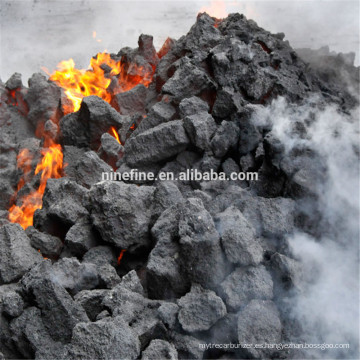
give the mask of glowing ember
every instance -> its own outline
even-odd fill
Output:
[[[118,142],[119,143],[121,144],[119,136],[115,128],[113,127],[111,127],[109,131],[109,134],[113,136]]]
[[[203,6],[200,10],[199,12],[201,13],[205,12],[209,15],[218,19],[222,19],[226,17],[227,17],[228,13],[226,10],[226,5],[225,1],[221,1],[215,0],[216,1],[211,1],[210,6]]]
[[[123,256],[126,251],[126,249],[122,249],[118,257],[117,261],[117,265],[120,265],[121,260]]]
[[[25,196],[21,200],[21,206],[12,205],[9,211],[9,220],[14,223],[18,223],[25,229],[29,226],[33,225],[33,217],[36,210],[42,208],[42,199],[48,178],[58,178],[62,177],[63,165],[63,155],[61,147],[59,144],[52,143],[52,141],[47,141],[51,143],[41,150],[42,158],[35,170],[35,175],[40,174],[40,184],[38,189]],[[18,156],[18,167],[23,169],[24,174],[19,182],[17,191],[21,189],[25,183],[25,179],[31,171],[31,157],[27,149],[23,149]]]

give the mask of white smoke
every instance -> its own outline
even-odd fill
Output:
[[[321,231],[320,239],[307,234],[299,232],[288,239],[293,256],[301,260],[305,272],[304,277],[311,280],[307,285],[304,291],[292,299],[292,315],[299,320],[304,332],[301,338],[308,343],[350,344],[350,350],[318,350],[304,354],[318,358],[358,358],[359,354],[359,190],[359,108],[355,109],[349,114],[342,113],[335,105],[316,106],[320,98],[312,98],[304,105],[296,107],[287,103],[284,98],[279,98],[266,108],[260,108],[256,114],[256,121],[260,124],[272,125],[272,130],[284,146],[286,155],[294,146],[304,145],[319,153],[325,161],[327,167],[326,180],[315,187],[323,219],[318,225]],[[308,125],[306,138],[296,137],[292,131],[292,125],[296,120]]]

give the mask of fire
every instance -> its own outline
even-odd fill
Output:
[[[121,142],[118,134],[115,128],[113,127],[112,126],[109,130],[109,134],[113,136],[118,142],[119,143],[121,144]]]
[[[226,17],[227,17],[228,13],[226,10],[226,4],[224,0],[220,1],[219,0],[215,0],[211,2],[209,6],[204,6],[200,9],[200,13],[205,12],[209,15],[218,19],[222,19]]]
[[[62,87],[71,104],[64,109],[65,114],[79,110],[82,100],[85,96],[96,95],[110,103],[114,94],[127,91],[139,84],[147,86],[151,83],[155,70],[155,66],[142,67],[134,63],[123,63],[119,60],[112,59],[109,53],[104,52],[91,59],[89,70],[76,69],[73,59],[58,63],[58,69],[51,75],[46,68],[42,69],[49,74],[50,80]],[[18,184],[12,200],[13,204],[9,210],[9,220],[14,223],[18,223],[25,229],[33,224],[33,217],[36,210],[42,208],[42,200],[48,178],[59,178],[63,176],[64,169],[62,147],[46,135],[40,159],[33,174],[31,165],[34,158],[28,149],[21,150],[17,158],[17,167],[22,170],[23,174]],[[19,199],[16,199],[20,189],[36,175],[40,176],[38,188]],[[40,138],[45,136],[42,122],[36,130],[36,136]],[[120,143],[120,138],[115,128],[111,128],[109,132]],[[119,255],[119,263],[125,250]],[[92,37],[96,38],[95,30]],[[111,83],[111,91],[109,88]]]
[[[34,173],[35,175],[40,174],[40,184],[37,190],[34,191],[25,196],[21,200],[22,206],[12,205],[9,211],[9,220],[14,223],[18,223],[25,229],[29,226],[33,225],[33,217],[36,210],[42,208],[42,199],[48,178],[58,178],[62,177],[63,165],[63,153],[60,145],[48,140],[48,147],[44,147],[41,151],[42,156],[41,160],[37,165]],[[20,181],[19,180],[17,191],[21,189],[25,183],[25,179],[31,171],[31,156],[26,148],[19,153],[17,161],[18,167],[22,169],[24,174]]]
[[[117,261],[117,265],[120,265],[121,260],[123,256],[126,251],[126,249],[122,249],[118,257]]]
[[[75,68],[75,64],[73,59],[63,61],[58,64],[58,69],[53,74],[49,74],[46,68],[42,68],[49,75],[51,80],[55,82],[64,89],[66,95],[73,105],[73,109],[65,109],[66,113],[79,110],[83,97],[92,95],[96,95],[100,97],[104,100],[110,103],[114,92],[117,93],[127,91],[139,84],[147,86],[151,83],[155,69],[153,68],[149,69],[132,63],[130,65],[122,63],[111,58],[110,54],[105,52],[98,53],[96,57],[91,59],[90,63],[89,70],[79,69]],[[112,91],[107,90],[114,76],[117,80],[117,87]],[[108,71],[103,70],[108,69]]]
[[[101,67],[102,64],[108,64],[111,68],[111,75],[115,75],[119,73],[120,70],[117,64],[117,62],[111,59],[109,54],[105,53],[99,53],[96,58],[91,59],[90,64],[91,70],[76,69],[73,59],[69,59],[68,61],[63,61],[58,64],[58,70],[53,73],[49,79],[55,82],[64,89],[67,97],[73,104],[72,112],[79,110],[83,96],[97,95],[109,103],[111,100],[111,94],[106,90],[112,80],[104,75],[104,71]]]

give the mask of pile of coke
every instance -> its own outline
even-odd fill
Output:
[[[303,358],[307,354],[302,351],[247,347],[206,347],[205,344],[241,344],[302,342],[302,323],[288,316],[287,300],[303,289],[302,263],[291,254],[286,237],[298,230],[317,235],[322,217],[315,188],[327,173],[326,164],[316,150],[298,147],[288,154],[270,124],[259,123],[253,115],[279,97],[290,103],[300,106],[316,94],[315,108],[331,103],[345,113],[356,105],[342,74],[346,73],[348,81],[358,82],[358,72],[347,55],[323,55],[323,66],[317,67],[303,61],[284,39],[284,34],[271,34],[239,14],[232,14],[220,21],[201,13],[188,34],[177,40],[169,39],[160,54],[155,51],[151,36],[141,34],[138,49],[125,48],[112,58],[154,70],[152,80],[111,96],[111,102],[96,96],[84,97],[78,111],[66,113],[69,102],[63,89],[39,73],[31,77],[28,88],[23,87],[19,73],[0,85],[1,166],[0,231],[0,359],[108,359]],[[176,175],[189,169],[205,172],[257,172],[258,180],[205,181],[193,179],[166,181],[102,181],[102,173],[128,172],[132,169],[148,173],[171,172]],[[291,135],[306,139],[308,124],[294,121]],[[37,210],[22,223],[9,209],[17,209],[25,219],[26,201]],[[50,152],[51,171],[46,179],[40,165]],[[313,63],[318,54],[309,50]],[[115,128],[115,137],[108,132]]]

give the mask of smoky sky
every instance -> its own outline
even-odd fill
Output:
[[[124,46],[136,47],[138,36],[142,33],[154,35],[154,44],[158,50],[168,36],[176,39],[187,33],[200,9],[210,5],[211,1],[92,1],[88,0],[68,1],[35,0],[21,1],[0,1],[1,30],[0,35],[0,77],[4,82],[15,72],[22,72],[24,84],[32,73],[42,71],[41,66],[53,71],[60,60],[74,59],[77,67],[88,68],[90,57],[101,51],[117,52]],[[317,48],[328,45],[331,50],[338,52],[356,52],[355,63],[359,64],[359,1],[249,1],[233,0],[225,2],[226,13],[239,12],[256,21],[258,25],[272,32],[283,32],[294,48],[310,47]]]

